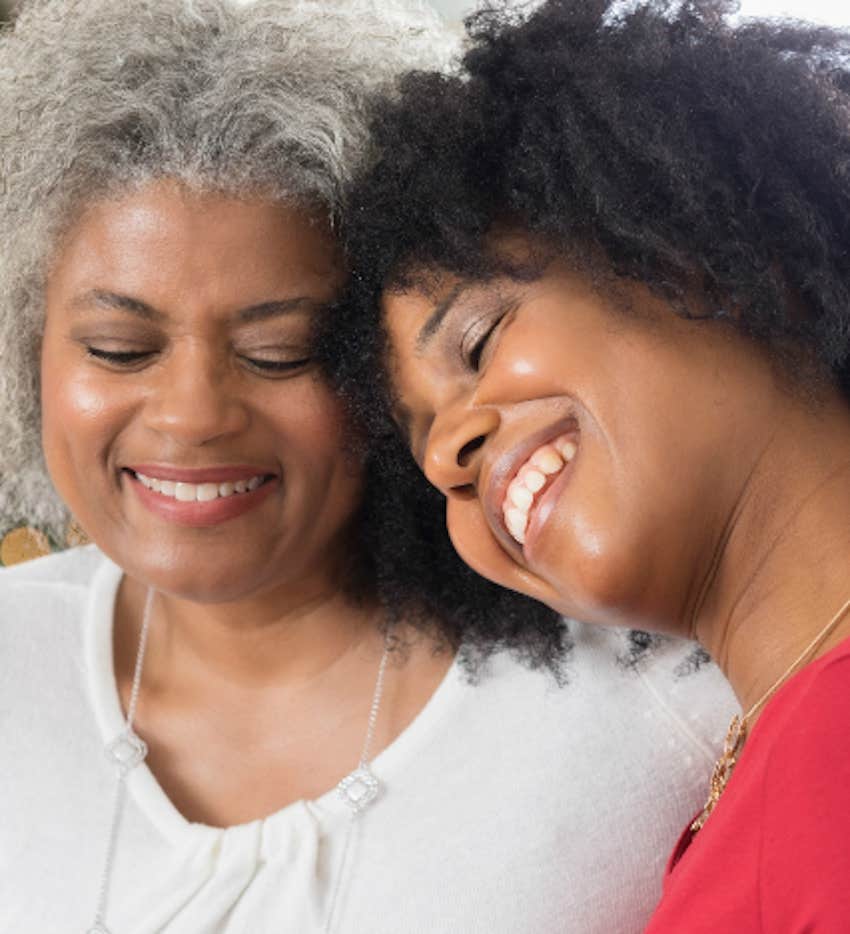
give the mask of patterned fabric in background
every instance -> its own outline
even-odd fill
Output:
[[[73,520],[67,528],[63,542],[52,541],[43,531],[31,526],[20,526],[7,530],[0,541],[0,565],[9,566],[40,557],[61,549],[85,544],[89,541],[83,529]]]

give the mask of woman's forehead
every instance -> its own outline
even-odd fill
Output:
[[[189,298],[213,305],[246,307],[268,302],[301,299],[321,303],[333,299],[345,278],[339,249],[326,223],[306,210],[269,199],[202,192],[187,192],[164,180],[140,190],[92,204],[66,238],[50,273],[49,286],[60,287],[78,296],[112,292],[134,296],[154,307]]]

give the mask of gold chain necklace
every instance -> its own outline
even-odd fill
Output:
[[[715,765],[710,782],[709,796],[703,809],[690,826],[690,830],[695,833],[701,829],[716,806],[731,776],[747,737],[750,724],[753,717],[765,704],[785,681],[822,643],[838,625],[850,608],[849,599],[760,699],[743,716],[735,715],[730,724],[724,743],[723,751]]]

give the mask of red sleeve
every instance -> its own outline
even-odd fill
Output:
[[[760,876],[760,902],[764,934],[848,934],[850,930],[850,657],[843,655],[828,662],[790,701],[785,723],[778,734],[764,774]]]

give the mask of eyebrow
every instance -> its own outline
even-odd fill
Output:
[[[99,289],[93,289],[73,298],[72,307],[81,309],[94,306],[125,311],[148,321],[158,321],[164,319],[166,315],[144,302],[130,296]]]
[[[241,323],[252,323],[300,311],[321,311],[328,307],[329,303],[325,303],[313,298],[304,296],[285,300],[277,300],[262,303],[240,310],[236,316]]]
[[[435,308],[417,335],[415,349],[417,354],[421,354],[440,328],[444,320],[462,294],[471,287],[471,283],[459,283],[452,290]]]
[[[100,289],[93,289],[73,299],[73,307],[81,308],[97,306],[125,311],[147,321],[163,321],[168,317],[164,312],[143,301],[131,296]],[[264,302],[241,309],[235,314],[239,323],[253,323],[300,311],[320,311],[327,305],[313,298],[304,296],[290,299]]]

